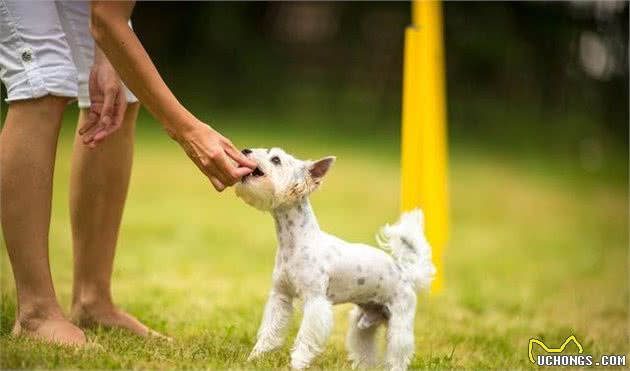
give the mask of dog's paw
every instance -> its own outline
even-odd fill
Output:
[[[252,351],[249,355],[247,359],[247,362],[251,362],[259,358],[262,354],[262,353],[255,350],[252,350]]]
[[[291,362],[291,369],[294,370],[305,370],[310,365],[306,362],[302,361],[303,360],[292,359]]]

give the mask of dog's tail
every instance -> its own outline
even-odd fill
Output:
[[[412,281],[415,285],[415,290],[421,290],[429,288],[435,274],[436,270],[432,261],[431,248],[424,234],[424,215],[420,209],[416,209],[402,214],[398,222],[393,225],[385,225],[377,237],[380,246],[385,249],[389,249],[392,255],[403,271]]]

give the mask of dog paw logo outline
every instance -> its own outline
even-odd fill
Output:
[[[559,348],[550,348],[541,341],[541,340],[533,338],[530,339],[528,349],[529,358],[532,364],[536,364],[532,352],[534,344],[538,344],[542,349],[549,353],[559,353],[563,352],[567,345],[572,341],[578,348],[578,354],[583,354],[583,348],[580,342],[576,339],[575,335],[572,335],[567,338]]]

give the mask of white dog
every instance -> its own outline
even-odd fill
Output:
[[[254,348],[249,356],[251,360],[282,345],[292,314],[294,298],[302,298],[304,302],[303,319],[291,355],[291,366],[295,369],[307,368],[324,347],[333,325],[332,304],[356,303],[350,315],[350,326],[346,342],[353,367],[373,367],[377,365],[375,333],[381,324],[387,324],[387,339],[386,366],[392,370],[406,370],[414,351],[414,321],[417,291],[429,287],[435,272],[430,247],[423,234],[423,216],[419,210],[404,214],[394,226],[384,226],[379,239],[380,246],[390,250],[391,254],[366,245],[346,242],[321,230],[308,200],[308,195],[316,189],[336,158],[327,157],[315,162],[298,160],[278,148],[270,149],[244,149],[243,153],[258,164],[256,170],[236,185],[236,195],[252,206],[271,213],[275,220],[278,242],[278,247],[273,274],[273,284]]]

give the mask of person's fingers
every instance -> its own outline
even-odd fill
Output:
[[[115,130],[112,129],[113,126],[110,126],[110,128],[104,129],[97,132],[94,136],[92,140],[92,143],[97,144],[99,143]]]
[[[240,167],[235,169],[235,171],[239,179],[246,175],[251,174],[253,170],[251,168],[247,167]]]
[[[97,74],[94,68],[90,71],[88,86],[90,101],[90,107],[87,119],[84,125],[80,129],[78,134],[83,135],[93,127],[93,126],[98,124],[102,110],[102,104],[100,99],[96,99],[99,94]]]
[[[108,118],[103,118],[103,110],[104,104],[101,102],[91,104],[92,107],[91,110],[96,116],[96,120],[90,127],[83,130],[83,140],[85,144],[92,142],[96,133],[105,129],[105,125],[110,122]]]
[[[221,178],[225,185],[232,185],[240,179],[239,172],[236,171],[238,168],[231,162],[229,158],[225,153],[222,153],[213,159],[215,166],[219,173],[223,175]]]
[[[92,104],[88,112],[87,116],[79,130],[79,134],[82,135],[84,134],[95,125],[98,123],[99,116],[96,106],[95,108],[96,103],[92,103]]]
[[[212,158],[208,157],[202,158],[197,158],[191,155],[190,157],[199,169],[209,178],[214,178],[222,184],[225,189],[229,182],[229,178],[224,175],[216,166]]]
[[[92,126],[88,130],[83,133],[83,140],[84,144],[87,144],[93,141],[93,139],[96,134],[97,133],[102,130],[102,129],[101,125],[97,124]]]
[[[258,166],[254,161],[250,160],[246,157],[237,149],[229,142],[226,144],[225,151],[229,157],[235,161],[241,166],[250,168],[253,170]]]
[[[97,143],[101,141],[108,136],[117,130],[122,126],[122,123],[127,106],[127,102],[125,94],[121,90],[117,96],[111,125],[103,130],[96,133],[93,140]]]
[[[105,137],[113,124],[114,104],[116,97],[115,90],[109,89],[108,90],[105,95],[105,100],[103,104],[100,116],[97,124],[90,130],[86,133],[84,143],[92,143],[96,144],[96,138],[101,139]]]
[[[230,176],[227,175],[223,172],[215,167],[211,170],[208,172],[219,180],[227,187],[227,186],[231,186],[233,183]]]
[[[93,143],[97,144],[100,142],[115,130],[112,129],[113,125],[112,127],[98,131],[94,136],[92,140]]]
[[[226,188],[224,184],[215,177],[213,176],[209,176],[208,178],[215,189],[216,191],[221,192]]]
[[[104,100],[99,122],[99,124],[103,129],[107,129],[113,122],[114,111],[115,113],[114,106],[120,89],[116,86],[108,86],[104,91]]]
[[[88,84],[88,90],[90,98],[94,97],[98,94],[99,90],[98,85],[99,87],[97,68],[96,70],[93,65],[93,67],[90,71],[89,79]]]
[[[92,142],[93,136],[100,130],[100,126],[99,125],[95,125],[93,126],[83,134],[83,140],[84,144],[88,144],[88,143]]]
[[[92,138],[92,142],[96,144],[97,144],[105,138],[114,131],[115,131],[116,128],[114,124],[112,124],[107,127],[101,127],[100,130],[96,131],[93,136]]]

